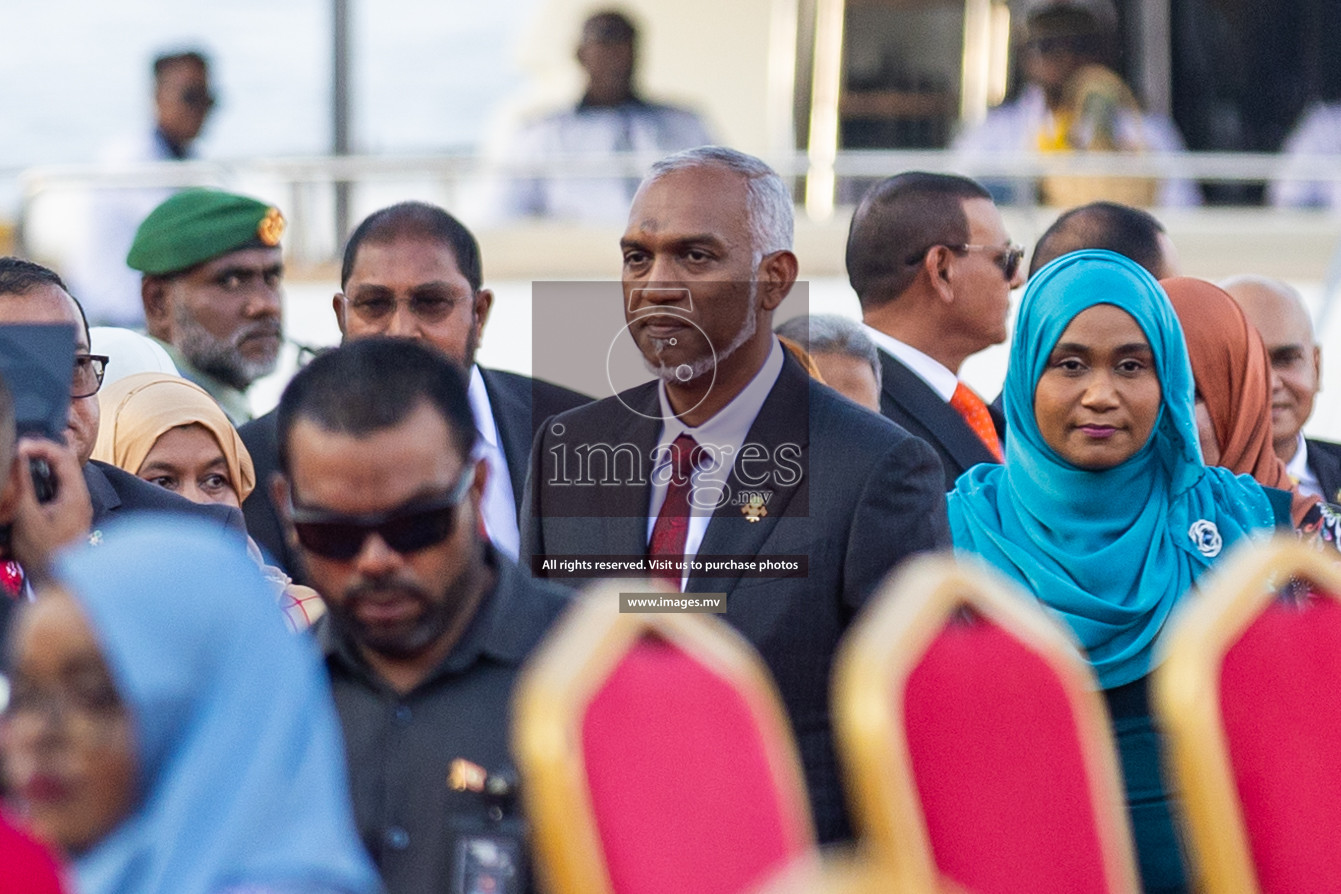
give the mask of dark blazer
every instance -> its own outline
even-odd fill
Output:
[[[882,367],[881,413],[927,443],[937,452],[944,470],[946,491],[953,490],[956,479],[966,470],[976,464],[997,462],[992,455],[958,412],[953,408],[919,376],[892,355],[882,350],[879,354]],[[998,406],[993,405],[988,407],[999,436],[1004,432],[1004,419]]]
[[[1310,469],[1317,478],[1325,500],[1334,503],[1341,503],[1341,444],[1307,438],[1308,464]]]
[[[803,556],[808,562],[807,576],[783,578],[692,572],[687,591],[728,593],[726,618],[761,654],[778,686],[796,733],[821,840],[839,840],[850,834],[830,732],[829,679],[834,650],[850,620],[885,574],[910,554],[949,546],[942,471],[931,448],[899,427],[815,383],[789,355],[745,440],[775,460],[754,461],[747,470],[744,447],[727,481],[728,498],[761,491],[769,494],[764,518],[750,522],[745,507],[729,499],[713,513],[696,558],[734,555],[754,557]],[[520,560],[542,576],[554,576],[540,565],[545,556],[646,556],[652,453],[662,431],[656,383],[650,383],[552,419],[536,439],[523,509]],[[614,464],[620,476],[607,476],[601,461],[579,470],[579,455],[587,455],[588,444],[620,451]],[[754,474],[756,480],[746,485],[741,476]],[[578,483],[589,472],[591,484]]]
[[[591,401],[588,396],[551,383],[513,373],[480,368],[513,487],[514,497],[519,506],[525,483],[530,445],[539,426],[549,417]],[[242,505],[247,528],[252,537],[280,567],[299,583],[306,582],[299,557],[286,540],[280,518],[270,496],[270,481],[278,470],[277,415],[274,410],[242,426],[239,433],[251,456],[255,467],[257,487]]]

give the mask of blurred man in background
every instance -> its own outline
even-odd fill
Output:
[[[1321,349],[1317,342],[1309,313],[1299,293],[1285,282],[1269,278],[1245,275],[1229,279],[1221,285],[1240,305],[1245,315],[1261,334],[1271,359],[1273,447],[1301,491],[1331,502],[1341,501],[1341,445],[1304,437],[1302,429],[1312,414],[1321,381]]]
[[[140,328],[144,321],[139,295],[139,278],[124,262],[137,226],[153,208],[170,196],[173,190],[162,187],[140,188],[109,188],[96,192],[91,201],[87,243],[64,264],[73,291],[82,298],[92,324]],[[99,161],[111,166],[124,167],[156,162],[191,160],[194,156],[194,146],[216,103],[207,56],[197,49],[163,53],[153,60],[153,127],[120,138],[103,152]]]

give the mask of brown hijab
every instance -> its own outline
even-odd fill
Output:
[[[1205,402],[1221,453],[1219,465],[1240,474],[1250,474],[1262,485],[1292,492],[1292,518],[1297,526],[1318,498],[1301,495],[1272,446],[1271,407],[1271,373],[1269,356],[1258,332],[1249,322],[1231,296],[1210,282],[1189,277],[1177,277],[1161,280],[1183,327],[1198,395]]]

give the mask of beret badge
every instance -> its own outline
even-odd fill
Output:
[[[263,244],[274,247],[279,244],[286,225],[285,219],[277,208],[271,207],[267,211],[257,226],[257,236]]]

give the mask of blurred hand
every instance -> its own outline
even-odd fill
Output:
[[[44,564],[51,553],[87,535],[92,522],[92,504],[77,456],[72,449],[45,439],[23,438],[18,443],[18,455],[22,470],[18,477],[18,495],[11,540],[11,555],[22,564],[34,567]],[[30,462],[39,459],[48,463],[56,483],[56,496],[48,503],[38,503],[32,478],[28,471]]]

